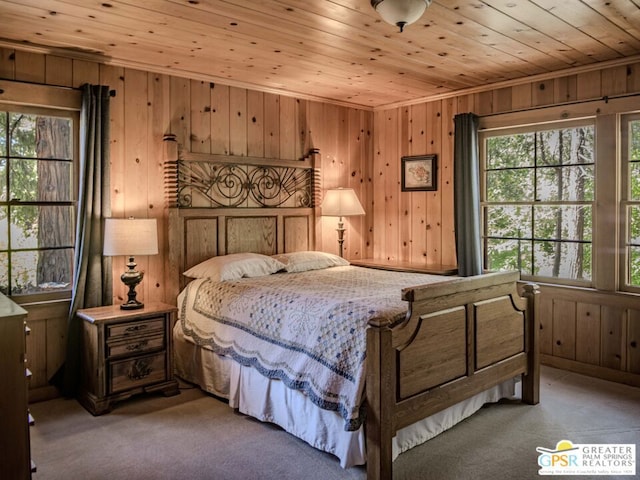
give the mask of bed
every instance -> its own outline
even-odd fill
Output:
[[[314,252],[316,218],[314,153],[298,162],[179,153],[176,145],[167,145],[170,214],[169,241],[171,248],[167,272],[177,287],[174,293],[180,312],[174,331],[177,374],[211,392],[229,399],[230,405],[259,419],[276,423],[315,447],[337,454],[343,466],[366,463],[368,479],[392,478],[393,458],[400,452],[455,424],[486,402],[513,395],[513,378],[520,379],[521,400],[532,405],[539,402],[539,361],[537,347],[538,324],[536,314],[539,293],[534,285],[520,283],[516,272],[489,273],[473,277],[442,277],[383,271],[345,265],[334,265],[303,272],[288,271],[280,267],[265,275],[210,281],[206,277],[193,279],[182,274],[210,259],[229,259],[249,252],[279,261],[279,255]],[[222,292],[226,287],[244,292],[234,297],[243,299],[254,283],[267,282],[281,294],[290,292],[291,284],[310,283],[333,272],[342,272],[353,279],[361,276],[394,286],[378,298],[391,310],[383,314],[377,304],[372,316],[357,321],[362,330],[345,366],[360,358],[362,369],[348,396],[316,385],[316,390],[273,367],[279,360],[273,357],[260,364],[260,354],[248,355],[254,344],[233,349],[234,336],[215,338],[217,333],[185,315],[195,310],[203,317],[224,319],[225,326],[248,335],[250,328],[238,324],[229,311],[217,312],[203,308],[204,303],[234,305]],[[267,171],[272,181],[261,181],[269,190],[255,195],[235,192],[240,182],[254,191]],[[242,313],[257,308],[242,300],[230,308]],[[344,292],[352,291],[353,300],[367,297],[345,285]],[[288,184],[287,192],[274,191],[275,184]],[[233,182],[228,179],[229,171],[245,180]],[[194,307],[188,296],[200,297],[200,306]],[[340,295],[342,305],[350,302],[347,293]],[[216,300],[203,300],[207,289]],[[314,307],[317,312],[331,310],[327,307]],[[300,280],[285,280],[299,274]]]

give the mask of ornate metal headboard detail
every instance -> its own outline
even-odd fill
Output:
[[[288,160],[220,155],[201,154],[188,152],[180,152],[177,160],[165,162],[165,180],[170,207],[185,208],[217,208],[221,207],[244,208],[267,207],[302,207],[311,208],[315,206],[315,156],[320,152],[316,149],[311,149],[301,160]]]

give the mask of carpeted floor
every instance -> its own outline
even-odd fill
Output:
[[[341,469],[335,457],[314,449],[278,428],[236,413],[224,403],[193,388],[185,388],[180,395],[167,398],[153,395],[137,397],[117,405],[110,414],[94,418],[74,400],[57,399],[30,406],[37,423],[31,430],[32,456],[37,465],[34,480],[75,479],[143,480],[180,479],[197,480],[302,479],[306,480],[365,479],[365,468]],[[591,378],[543,366],[541,385],[541,403],[534,407],[510,401],[487,406],[468,419],[432,440],[400,456],[394,464],[394,479],[435,479],[514,480],[539,478],[536,447],[554,448],[557,442],[564,439],[577,443],[633,443],[640,456],[640,389]],[[613,478],[600,476],[593,479]]]

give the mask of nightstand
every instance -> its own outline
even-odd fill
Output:
[[[114,402],[124,400],[135,394],[160,391],[166,396],[179,394],[178,383],[173,377],[171,330],[177,309],[173,306],[157,302],[145,304],[144,308],[136,310],[124,310],[118,305],[100,307],[78,310],[77,315],[82,321],[82,351],[81,386],[78,400],[92,415],[101,415],[110,411]]]

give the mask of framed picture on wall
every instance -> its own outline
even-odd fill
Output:
[[[427,154],[429,155],[407,156],[401,158],[401,187],[402,191],[433,191],[437,190],[437,154]]]

